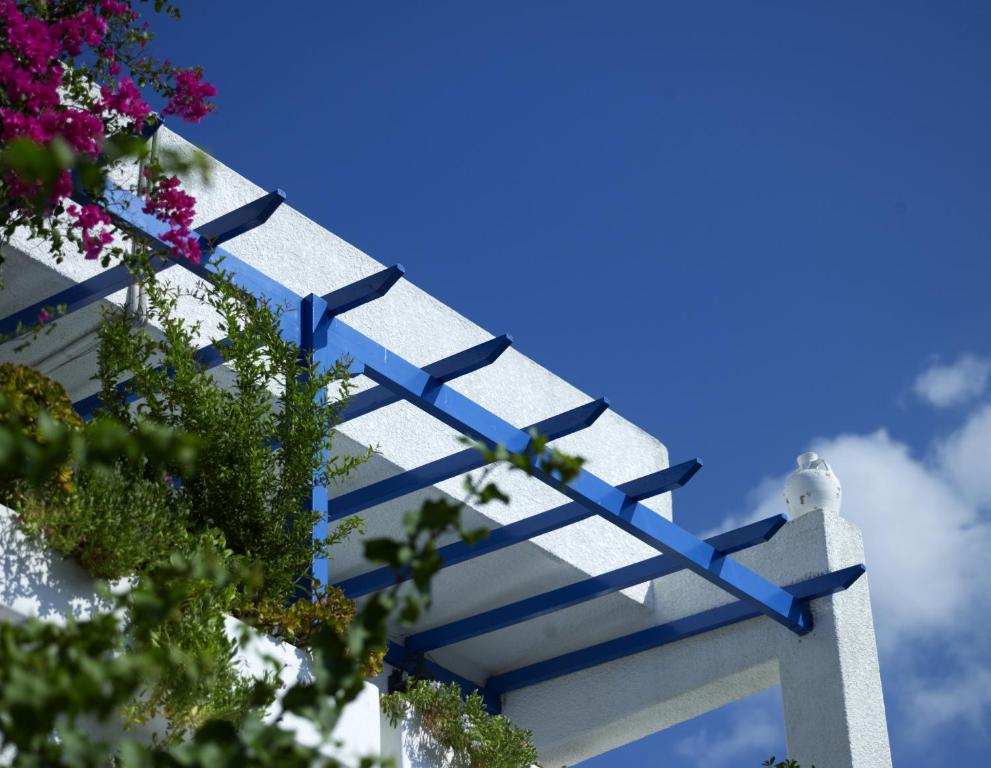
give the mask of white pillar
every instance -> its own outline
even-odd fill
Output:
[[[812,602],[814,630],[802,638],[785,638],[778,655],[780,677],[789,756],[804,767],[814,765],[818,768],[888,768],[892,765],[867,579],[865,575],[846,591]],[[859,529],[839,517],[840,485],[827,464],[813,453],[799,456],[799,468],[788,480],[785,487],[786,501],[794,516],[812,512],[821,516],[828,533],[825,547],[817,554],[823,570],[833,571],[863,560],[863,544]]]
[[[807,636],[787,645],[779,655],[779,668],[789,756],[805,767],[814,765],[818,768],[890,768],[892,764],[866,576],[844,592],[815,601],[813,605],[815,629]]]

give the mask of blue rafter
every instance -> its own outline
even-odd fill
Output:
[[[593,511],[575,501],[560,506],[492,530],[484,539],[474,543],[460,541],[441,547],[438,552],[443,569],[505,548],[570,525],[595,515]],[[702,466],[698,458],[680,464],[619,485],[620,489],[638,500],[663,494],[681,488],[690,481]],[[408,568],[398,572],[386,566],[336,583],[350,599],[357,598],[409,579],[411,575]]]
[[[487,463],[481,452],[473,447],[464,450],[361,488],[330,500],[328,507],[329,521],[335,521],[363,511],[369,508],[434,485],[443,481],[483,467]],[[531,425],[526,431],[532,430],[553,440],[590,426],[608,407],[608,399],[600,398]]]
[[[683,570],[685,566],[666,555],[660,555],[655,557],[528,598],[412,635],[404,643],[409,652],[425,652],[520,623]],[[724,556],[767,541],[788,521],[786,515],[778,515],[708,538],[707,542]]]
[[[492,363],[512,344],[512,336],[502,335],[425,366],[423,370],[437,380],[444,382],[466,375]],[[400,397],[386,387],[378,385],[354,395],[340,415],[340,424],[399,401]]]
[[[212,251],[219,245],[264,224],[286,200],[286,193],[279,188],[257,199],[196,228],[197,233],[205,250]]]
[[[14,337],[30,331],[37,322],[42,310],[58,307],[64,307],[64,314],[68,315],[128,286],[132,280],[127,266],[119,265],[112,268],[102,271],[93,277],[70,286],[61,291],[28,306],[0,320],[0,337]]]
[[[484,686],[490,691],[500,695],[609,662],[760,616],[762,612],[746,601],[741,600],[617,638],[491,677]],[[864,565],[858,565],[802,581],[785,588],[792,597],[804,603],[849,588],[865,571]]]
[[[806,606],[787,592],[736,561],[721,555],[711,546],[628,496],[586,470],[582,470],[567,485],[555,477],[538,469],[536,477],[654,547],[685,563],[688,568],[738,598],[749,601],[762,612],[795,632],[804,633],[811,629],[811,617]],[[532,437],[445,384],[439,384],[425,372],[335,317],[328,325],[328,343],[338,357],[349,356],[363,363],[365,374],[453,428],[490,446],[502,444],[511,452],[527,451]]]
[[[794,596],[633,499],[584,469],[568,483],[538,468],[537,478],[681,563],[694,572],[797,633],[810,631],[813,620],[806,605]],[[490,447],[503,444],[511,453],[530,450],[532,437],[450,387],[343,322],[339,317],[331,317],[326,324],[328,348],[321,351],[336,358],[349,357],[359,362],[365,374],[444,423]],[[261,271],[218,249],[225,258],[223,268],[241,288],[276,305],[299,308],[301,297]],[[107,194],[110,210],[119,220],[152,238],[152,246],[167,253],[169,245],[161,240],[165,225],[141,211],[141,202],[124,190],[110,190]],[[300,337],[298,314],[287,312],[283,314],[281,332],[294,341]],[[208,255],[200,265],[183,264],[192,271],[210,280],[216,269],[216,259]],[[538,464],[550,456],[536,457]]]
[[[398,281],[406,273],[403,265],[397,264],[368,276],[322,296],[327,308],[320,321],[322,327],[328,323],[330,317],[344,313],[385,295]]]

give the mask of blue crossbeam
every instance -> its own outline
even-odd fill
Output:
[[[64,307],[64,314],[68,315],[102,299],[117,291],[127,287],[131,282],[131,275],[126,266],[121,264],[102,271],[93,277],[65,289],[0,320],[0,335],[14,335],[28,330],[36,322],[40,312],[45,308]],[[215,245],[263,224],[285,199],[285,193],[278,190],[202,225],[196,230],[201,239]],[[160,258],[152,258],[151,267],[157,273],[169,267],[174,263]]]
[[[811,630],[811,616],[805,606],[784,590],[732,559],[721,555],[711,546],[587,471],[582,469],[573,480],[566,484],[550,474],[538,470],[536,477],[654,547],[685,563],[689,569],[738,598],[749,601],[763,613],[799,634]],[[488,445],[503,444],[510,452],[527,451],[532,437],[446,385],[437,383],[425,372],[334,317],[328,327],[328,344],[341,356],[349,356],[363,363],[365,374],[455,429]]]
[[[261,197],[196,228],[202,244],[206,250],[213,250],[219,245],[264,224],[286,200],[286,193],[279,188]]]
[[[570,525],[596,514],[580,503],[571,502],[490,531],[486,538],[471,544],[460,541],[441,547],[438,551],[441,568],[446,568],[505,548]],[[619,489],[629,493],[636,489],[639,499],[660,495],[682,487],[695,475],[702,466],[700,460],[694,459],[620,485]],[[408,568],[398,572],[388,567],[383,567],[340,582],[336,584],[351,599],[357,598],[409,579],[411,575]]]
[[[562,655],[489,678],[485,687],[492,692],[500,695],[688,638],[747,620],[759,617],[762,613],[747,602],[741,600]],[[793,584],[784,590],[802,603],[847,589],[866,571],[864,565],[858,565]]]
[[[468,374],[492,363],[512,344],[512,336],[502,335],[428,365],[422,369],[438,381],[445,382]],[[340,424],[399,401],[400,397],[386,387],[378,385],[353,396],[340,416]]]
[[[416,634],[407,638],[405,646],[409,652],[423,652],[450,645],[474,637],[511,626],[683,570],[685,566],[666,555],[660,555],[655,557],[556,589]],[[788,521],[785,515],[778,515],[708,538],[707,542],[724,556],[769,540]]]
[[[584,469],[567,485],[552,475],[537,471],[536,477],[620,527],[685,564],[689,569],[799,634],[811,630],[811,616],[806,606],[792,595],[737,562],[718,553],[713,547],[647,508]],[[346,356],[360,363],[365,374],[452,428],[491,447],[502,445],[512,453],[529,450],[533,437],[499,417],[343,322],[339,317],[331,317],[325,328],[328,347],[321,352],[338,359]],[[224,257],[223,268],[241,288],[278,306],[298,308],[303,298],[252,266],[218,249],[216,256],[208,255],[199,266],[183,262],[185,267],[209,280],[216,271],[216,257]],[[110,189],[106,194],[111,212],[121,223],[145,234],[159,251],[169,254],[168,244],[161,239],[167,228],[155,218],[141,212],[142,202],[126,191]],[[288,338],[299,339],[298,313],[285,312],[281,331]]]
[[[144,202],[137,196],[125,190],[109,185],[105,193],[108,211],[118,226],[142,238],[155,252],[172,260],[189,271],[206,280],[213,280],[220,269],[230,275],[235,284],[258,299],[265,299],[274,306],[298,310],[302,297],[259,270],[221,248],[205,253],[198,264],[174,257],[169,243],[161,238],[169,231],[169,226],[152,215],[143,212]],[[282,332],[285,337],[298,343],[300,332],[298,312],[289,311],[282,314]],[[83,193],[74,192],[73,196],[81,201],[88,200]]]
[[[0,320],[0,337],[17,336],[27,332],[36,323],[42,310],[58,307],[64,307],[64,314],[70,314],[102,299],[111,294],[128,286],[131,281],[131,276],[126,266],[119,265],[103,271],[91,278],[70,286],[63,290],[18,311]]]
[[[342,314],[355,308],[385,295],[405,273],[405,268],[398,264],[387,268],[327,294],[322,297],[327,307],[326,312],[321,321],[321,326],[325,326],[331,316]]]
[[[428,659],[407,654],[403,647],[394,642],[389,641],[384,661],[391,666],[402,670],[417,677],[430,679],[445,683],[457,683],[464,697],[476,692],[481,696],[489,712],[494,715],[501,713],[501,700],[499,696],[491,692],[487,688],[457,674]]]
[[[443,481],[483,467],[487,463],[481,452],[473,447],[371,484],[330,500],[328,504],[328,519],[332,522],[363,511],[372,507],[431,486]],[[590,426],[608,407],[608,402],[604,397],[561,413],[536,423],[527,428],[553,440]]]

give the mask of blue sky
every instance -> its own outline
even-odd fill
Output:
[[[676,521],[697,532],[779,507],[780,480],[801,450],[818,445],[845,482],[845,514],[865,529],[895,762],[907,768],[980,760],[991,746],[991,645],[971,624],[988,609],[985,544],[991,543],[991,413],[987,388],[991,222],[991,5],[984,2],[724,2],[280,3],[214,0],[186,4],[181,24],[160,23],[159,49],[177,61],[202,64],[220,92],[218,113],[183,133],[259,184],[287,189],[291,204],[385,263],[403,262],[410,279],[495,333],[512,332],[518,348],[593,395],[608,394],[616,410],[668,443],[674,461],[702,455],[706,468],[675,500]],[[771,691],[586,763],[586,768],[629,766],[755,766],[770,753],[784,753],[779,696]]]

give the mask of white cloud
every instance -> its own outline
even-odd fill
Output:
[[[914,384],[914,391],[922,399],[935,407],[944,407],[964,403],[982,394],[986,388],[991,372],[991,360],[973,355],[963,355],[954,363],[947,365],[935,363],[918,376]]]
[[[946,680],[935,683],[920,684],[916,681],[912,681],[909,706],[918,722],[926,723],[930,728],[945,725],[959,720],[980,731],[987,731],[988,717],[991,712],[991,670],[979,667],[964,671]]]
[[[930,728],[957,721],[980,725],[991,707],[991,640],[974,619],[991,613],[991,586],[987,566],[991,543],[991,404],[975,408],[956,431],[942,439],[934,439],[921,457],[883,429],[869,434],[848,434],[815,441],[811,448],[828,460],[843,484],[843,516],[862,527],[880,653],[889,702],[913,721],[912,736],[922,739]],[[783,476],[761,482],[750,501],[751,516],[724,521],[722,529],[780,512]]]
[[[955,489],[971,504],[984,509],[991,509],[991,405],[987,405],[973,413],[962,428],[938,444],[937,449],[939,463],[945,476],[951,480]]]
[[[765,757],[771,755],[781,740],[780,713],[775,714],[770,706],[756,698],[745,710],[737,710],[730,716],[728,725],[717,732],[703,729],[678,741],[674,747],[678,753],[692,759],[694,764],[715,768],[739,766],[741,757],[758,750]]]
[[[939,458],[939,452],[929,460],[914,457],[907,446],[881,431],[866,435],[847,435],[817,442],[814,449],[829,461],[844,487],[843,515],[863,529],[879,641],[883,649],[892,649],[902,642],[916,638],[926,638],[955,628],[975,599],[981,599],[986,575],[982,563],[991,541],[991,528]],[[991,440],[991,420],[987,420],[987,439]],[[970,420],[961,432],[973,426]]]

